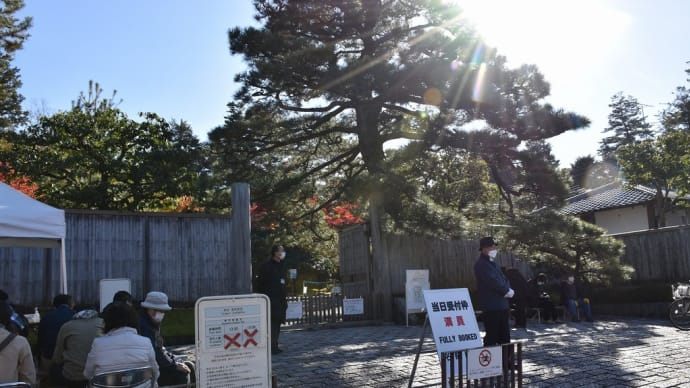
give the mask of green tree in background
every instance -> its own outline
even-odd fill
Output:
[[[512,228],[507,229],[507,234],[510,240],[515,242],[513,248],[516,253],[538,266],[562,273],[571,272],[579,279],[584,279],[591,283],[606,284],[614,283],[629,279],[632,272],[631,268],[620,262],[624,247],[622,242],[612,237],[604,235],[605,230],[574,217],[560,214],[550,210],[544,210],[526,215],[517,220]]]
[[[88,94],[82,93],[69,111],[60,112],[48,117],[42,117],[38,123],[16,132],[8,132],[3,135],[11,145],[8,150],[0,153],[0,159],[12,160],[16,171],[29,177],[39,186],[39,194],[44,201],[58,207],[109,210],[156,210],[165,205],[166,200],[194,192],[200,166],[199,143],[186,123],[168,123],[153,113],[143,113],[141,123],[130,119],[116,107],[113,99],[104,99],[100,97],[102,91],[97,83],[90,83]]]
[[[665,131],[675,130],[686,131],[690,131],[690,89],[684,85],[677,87],[674,101],[668,105],[667,109],[662,112],[661,117],[662,126]],[[690,69],[690,68],[685,70],[686,74],[690,77]],[[690,78],[685,79],[690,83]]]
[[[28,31],[32,22],[30,16],[20,20],[14,15],[24,6],[24,0],[1,0],[0,5],[0,131],[5,131],[13,129],[18,125],[24,123],[28,114],[22,109],[21,104],[24,98],[20,95],[18,91],[22,84],[20,78],[18,68],[13,67],[11,63],[14,57],[14,53],[22,48],[24,42],[29,35]]]
[[[653,137],[653,133],[644,113],[643,107],[636,98],[629,96],[625,96],[620,92],[612,96],[610,105],[611,111],[608,117],[608,126],[603,133],[612,132],[613,134],[602,139],[599,151],[604,161],[616,161],[616,151],[621,147],[629,144],[633,144]]]
[[[555,181],[543,174],[554,174],[549,161],[536,159],[546,155],[517,148],[525,142],[536,142],[588,124],[585,118],[545,105],[541,101],[549,92],[549,86],[535,66],[507,69],[504,58],[482,44],[474,32],[460,21],[461,11],[451,2],[426,1],[402,2],[364,1],[256,1],[255,5],[262,28],[234,28],[229,33],[231,53],[242,55],[249,69],[235,78],[242,85],[231,105],[226,124],[209,135],[218,147],[240,147],[247,160],[292,167],[285,176],[272,176],[271,196],[298,186],[305,193],[319,193],[319,202],[310,211],[317,211],[330,201],[361,199],[368,200],[369,217],[374,233],[381,228],[379,222],[390,216],[399,226],[414,222],[423,214],[441,208],[428,202],[407,170],[397,168],[405,162],[384,148],[384,144],[394,140],[418,143],[422,146],[409,148],[403,155],[410,161],[422,157],[426,151],[451,150],[459,155],[468,152],[484,161],[501,195],[512,204],[513,196],[531,193],[543,201],[564,191],[551,185]],[[550,165],[535,175],[526,171],[527,166],[537,166],[542,161]],[[464,126],[473,122],[484,123],[483,128],[473,131]]]
[[[656,138],[630,144],[618,149],[617,155],[628,183],[646,185],[656,189],[655,210],[655,227],[666,227],[666,213],[676,205],[687,206],[687,201],[681,199],[690,193],[690,125],[690,98],[688,89],[684,86],[679,86],[676,90],[675,98],[661,114],[662,133]],[[671,198],[674,190],[678,195]],[[690,75],[690,68],[685,72]]]
[[[690,131],[670,131],[660,135],[658,138],[627,145],[618,150],[617,155],[626,179],[629,184],[637,184],[646,185],[656,190],[655,209],[655,227],[666,227],[666,213],[673,208],[671,192],[676,189],[682,197],[690,193],[690,141]]]

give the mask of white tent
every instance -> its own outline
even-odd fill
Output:
[[[65,222],[64,211],[50,206],[29,197],[0,181],[0,246],[60,248],[60,293],[67,293],[65,247]]]

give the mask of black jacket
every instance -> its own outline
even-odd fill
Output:
[[[271,258],[265,262],[260,266],[257,282],[257,291],[268,296],[270,300],[271,320],[276,321],[285,322],[287,306],[286,291],[285,268],[283,262],[277,262]]]

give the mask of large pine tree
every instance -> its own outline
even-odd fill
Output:
[[[535,66],[508,69],[503,58],[486,46],[463,21],[461,11],[453,2],[426,1],[336,0],[256,0],[257,18],[262,27],[234,28],[229,32],[231,53],[243,56],[249,68],[235,78],[242,85],[231,105],[226,124],[211,133],[210,137],[215,146],[233,149],[247,160],[258,160],[264,166],[290,167],[290,172],[271,188],[273,194],[287,187],[329,182],[329,193],[321,198],[336,200],[342,195],[355,192],[369,200],[370,219],[375,225],[386,214],[396,217],[403,206],[415,206],[418,191],[411,178],[396,170],[383,145],[395,140],[423,144],[405,155],[410,159],[422,156],[426,150],[446,149],[470,153],[486,161],[493,180],[507,200],[522,193],[551,194],[564,192],[559,182],[554,186],[555,169],[544,153],[519,147],[527,142],[536,142],[588,124],[587,119],[543,104],[543,98],[549,94],[549,86]],[[466,124],[482,122],[482,129],[467,129]],[[544,166],[534,175],[525,168]]]
[[[599,152],[604,161],[616,161],[616,152],[619,148],[629,144],[634,144],[653,137],[651,126],[647,121],[642,104],[634,96],[625,96],[620,92],[612,96],[610,105],[611,111],[608,117],[608,127],[604,129],[604,133],[612,132],[613,134],[602,139]]]

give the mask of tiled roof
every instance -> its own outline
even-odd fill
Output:
[[[644,204],[655,198],[655,190],[645,186],[637,185],[633,187],[628,187],[621,184],[621,182],[614,182],[587,191],[571,197],[566,200],[567,204],[559,212],[563,214],[568,214],[573,215],[591,212],[600,210]]]

